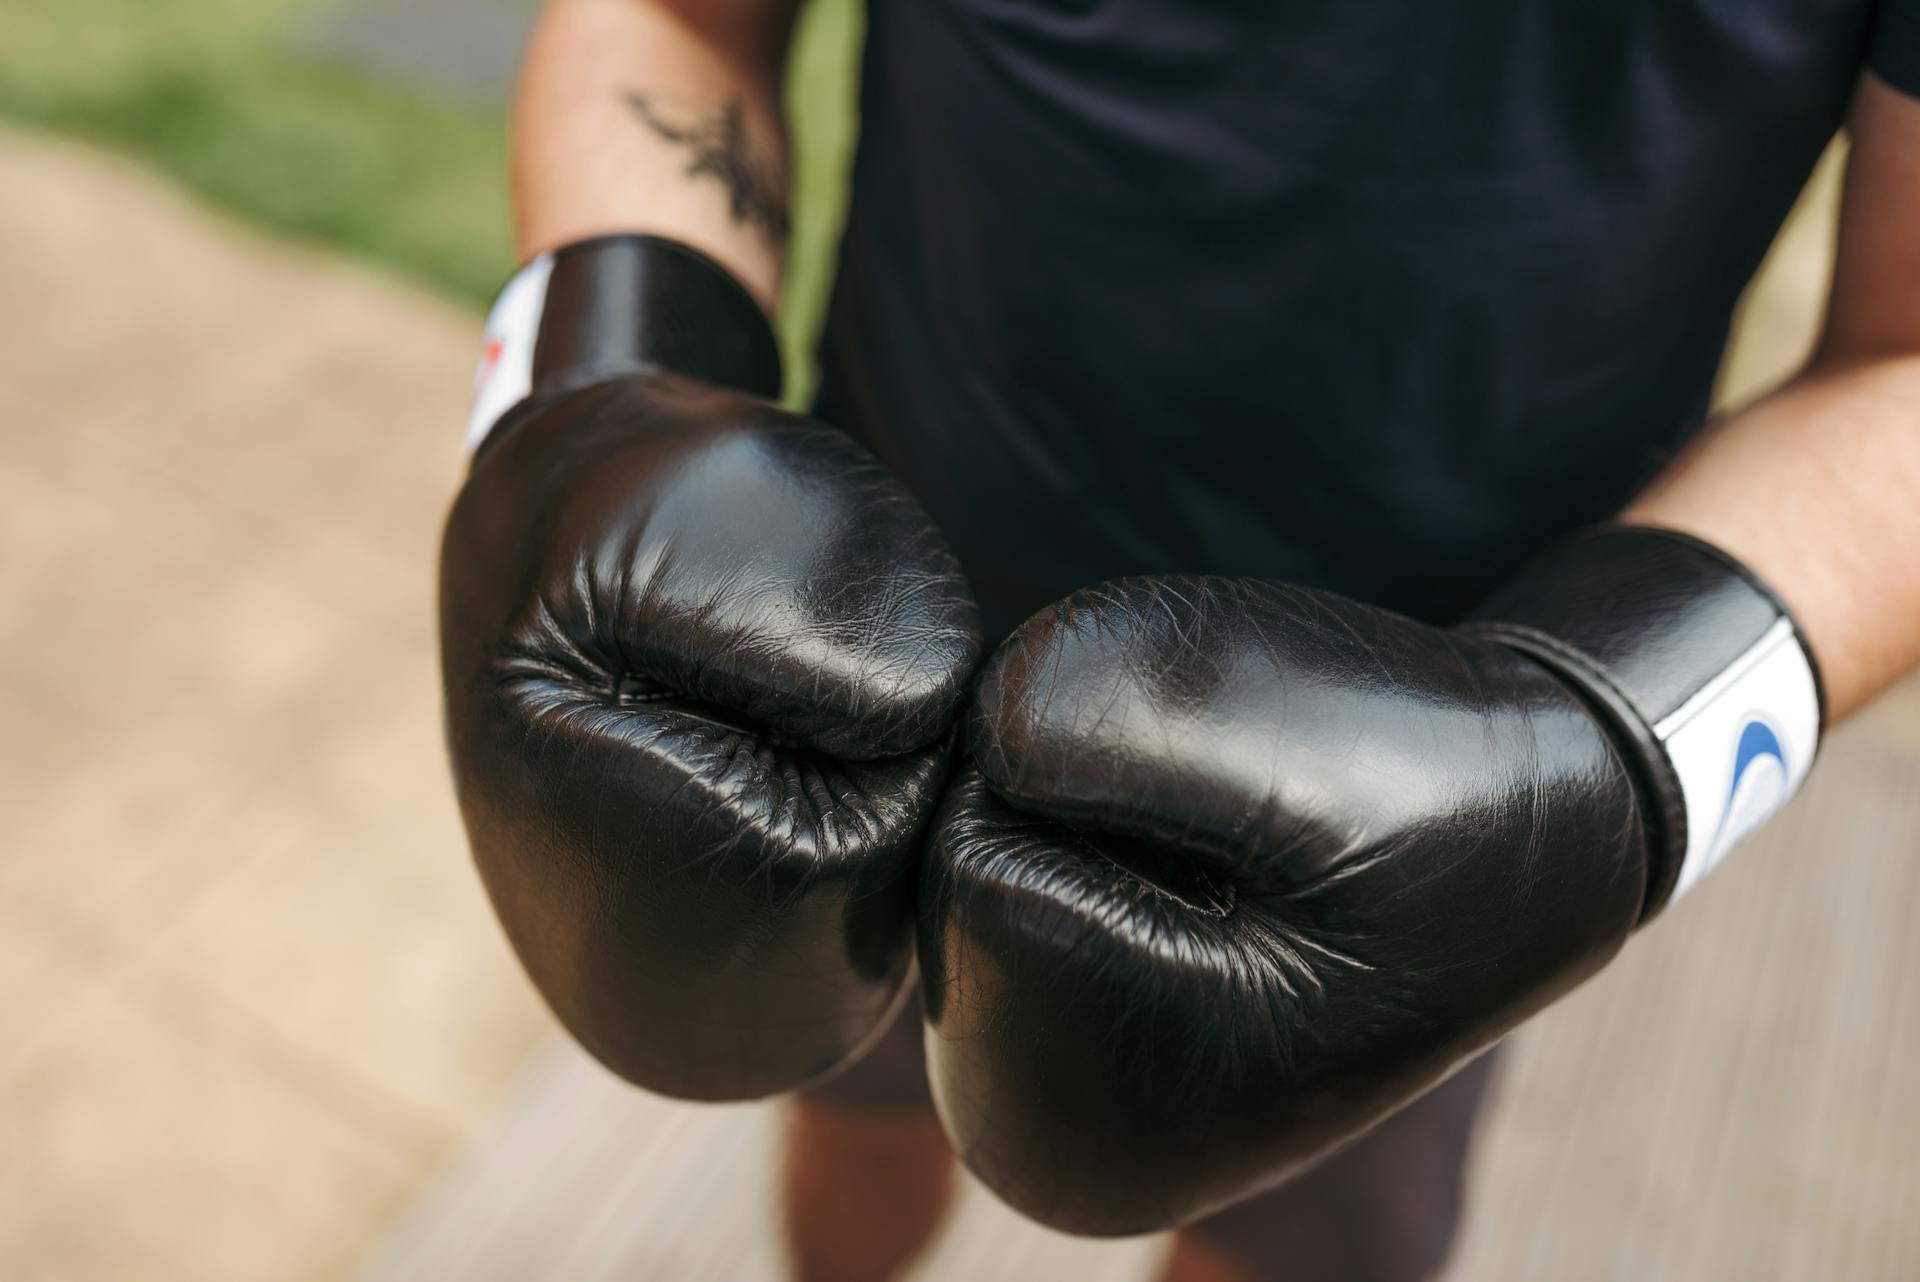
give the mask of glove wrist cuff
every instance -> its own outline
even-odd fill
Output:
[[[1469,629],[1531,655],[1574,685],[1615,729],[1638,776],[1649,814],[1654,862],[1643,921],[1698,882],[1740,840],[1760,826],[1793,794],[1810,768],[1824,723],[1824,702],[1817,666],[1784,602],[1751,571],[1717,548],[1680,533],[1644,527],[1605,526],[1558,544],[1473,614]]]
[[[503,418],[530,398],[633,373],[667,371],[768,399],[779,396],[782,375],[777,341],[767,316],[742,284],[711,258],[674,240],[638,234],[598,237],[534,257],[505,286],[489,313],[466,434],[467,452],[474,453]]]

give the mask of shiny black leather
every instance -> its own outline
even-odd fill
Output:
[[[953,761],[953,730],[980,647],[975,606],[955,560],[927,517],[873,458],[838,431],[751,396],[659,370],[541,394],[493,431],[449,517],[442,549],[440,607],[448,744],[472,850],[496,910],[529,974],[568,1030],[607,1066],[636,1083],[677,1097],[727,1099],[765,1095],[822,1075],[855,1055],[896,1003],[910,975],[914,879],[928,822]]]
[[[1145,1231],[1183,1222],[1275,1183],[1413,1098],[1606,962],[1642,917],[1651,857],[1649,822],[1624,743],[1574,685],[1529,654],[1466,632],[1434,628],[1332,595],[1254,580],[1176,576],[1125,580],[1077,593],[1022,626],[987,666],[969,733],[975,763],[954,785],[936,830],[922,899],[920,944],[933,1092],[949,1131],[970,1167],[1016,1208],[1058,1228],[1101,1235]]]
[[[1637,768],[1652,838],[1645,922],[1662,909],[1674,891],[1690,840],[1684,795],[1654,729],[1735,662],[1782,618],[1793,623],[1791,611],[1766,583],[1722,550],[1677,531],[1608,524],[1562,540],[1532,560],[1523,572],[1473,611],[1462,628],[1528,653],[1578,687],[1628,745],[1627,757]],[[1824,697],[1816,656],[1802,647],[1813,679],[1819,724],[1825,725]]]

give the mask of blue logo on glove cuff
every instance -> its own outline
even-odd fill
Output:
[[[1813,670],[1789,621],[1783,618],[1743,655],[1656,728],[1682,787],[1687,811],[1688,846],[1674,897],[1684,894],[1741,841],[1780,809],[1798,788],[1810,766],[1818,737],[1819,709]]]
[[[1731,779],[1720,824],[1708,844],[1708,859],[1716,864],[1728,848],[1745,838],[1785,803],[1789,776],[1788,754],[1775,727],[1757,715],[1742,727],[1737,743]]]

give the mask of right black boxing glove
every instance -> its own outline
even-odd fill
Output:
[[[675,242],[630,235],[586,242],[534,260],[496,305],[470,439],[478,453],[446,525],[441,558],[440,622],[447,734],[459,800],[479,871],[509,938],[539,990],[574,1037],[610,1068],[639,1085],[684,1098],[741,1099],[793,1087],[847,1062],[882,1025],[910,975],[913,877],[926,824],[949,769],[951,733],[980,644],[975,606],[955,559],[923,511],[878,462],[839,431],[771,404],[781,382],[775,339],[757,303],[717,264]]]
[[[1609,527],[1559,544],[1461,625],[1442,629],[1322,592],[1257,580],[1179,576],[1123,580],[1078,592],[1027,621],[985,667],[970,733],[974,763],[954,785],[931,848],[920,931],[931,1082],[944,1123],[969,1166],[1011,1204],[1053,1227],[1092,1233],[1136,1233],[1182,1223],[1282,1181],[1414,1098],[1588,975],[1785,799],[1810,767],[1823,717],[1814,662],[1786,608],[1753,574],[1716,549],[1670,531]]]

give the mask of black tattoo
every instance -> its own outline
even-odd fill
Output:
[[[748,139],[743,105],[736,101],[727,105],[716,118],[687,124],[672,124],[662,118],[648,96],[631,90],[625,94],[626,103],[645,124],[663,139],[689,148],[693,157],[685,172],[689,178],[709,177],[727,189],[734,221],[755,227],[776,244],[784,244],[790,232],[790,218],[784,191],[784,174],[779,163],[755,155]]]

